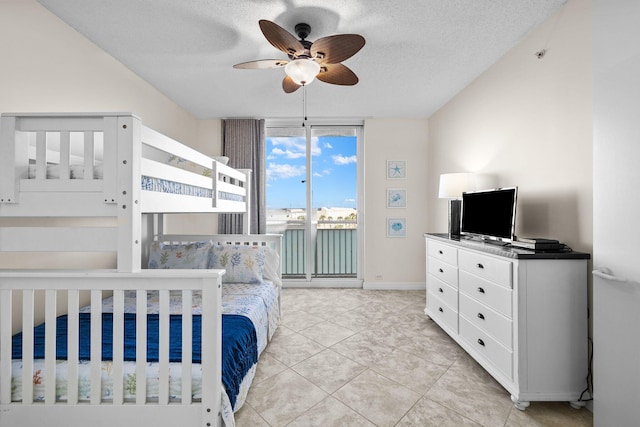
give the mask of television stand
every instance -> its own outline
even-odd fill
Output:
[[[425,234],[426,246],[426,314],[437,324],[511,394],[511,398],[516,408],[524,411],[531,401],[569,401],[574,408],[583,404],[582,393],[587,384],[588,364],[587,262],[590,257],[588,253],[520,251],[514,248],[495,245],[496,241],[482,243],[465,238],[450,238],[445,234]]]

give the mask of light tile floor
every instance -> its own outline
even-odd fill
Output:
[[[282,297],[282,323],[260,359],[256,375],[245,405],[236,415],[237,427],[282,426],[491,426],[593,426],[592,414],[586,409],[575,410],[566,403],[533,403],[525,412],[514,409],[509,394],[435,324],[424,315],[425,297],[423,291],[369,291],[357,289],[284,289]]]

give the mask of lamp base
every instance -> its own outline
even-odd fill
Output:
[[[461,219],[461,200],[457,199],[449,199],[448,204],[448,231],[449,237],[460,237]]]

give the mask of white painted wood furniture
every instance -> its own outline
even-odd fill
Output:
[[[517,408],[523,410],[533,401],[570,401],[574,407],[584,406],[581,395],[587,384],[588,364],[587,261],[590,255],[573,252],[551,254],[510,248],[461,239],[451,239],[441,234],[426,234],[427,304],[425,313],[445,331],[511,394],[511,398]]]
[[[166,213],[245,213],[245,230],[248,223],[249,171],[236,170],[144,126],[137,117],[129,113],[3,114],[0,123],[0,251],[35,256],[33,252],[53,256],[92,252],[115,252],[117,267],[109,270],[0,270],[0,426],[47,425],[53,426],[130,425],[134,419],[155,426],[214,426],[220,424],[221,368],[221,270],[146,270],[146,249],[153,239],[175,242],[202,240],[250,245],[265,244],[280,252],[280,236],[182,236],[164,234],[162,216]],[[114,323],[120,324],[123,316],[122,299],[124,290],[135,290],[143,302],[146,291],[159,291],[161,300],[160,324],[161,333],[159,354],[164,365],[168,359],[168,291],[181,291],[186,302],[195,290],[202,292],[202,322],[211,333],[202,335],[202,368],[204,377],[201,401],[192,401],[190,391],[179,402],[169,401],[165,377],[158,401],[146,401],[144,381],[138,383],[136,402],[123,402],[120,384],[116,386],[113,400],[102,401],[100,393],[100,304],[103,296],[114,294]],[[59,380],[68,382],[69,400],[57,401],[53,381],[46,385],[45,402],[35,402],[28,397],[33,375],[33,358],[28,357],[33,345],[33,326],[45,320],[49,329],[58,314],[69,313],[71,354],[77,347],[77,310],[88,293],[91,306],[91,402],[77,402],[77,373],[71,367],[69,375]],[[23,383],[27,389],[23,401],[11,402],[12,334],[24,330]],[[141,189],[142,176],[160,178],[164,180],[211,190],[210,198]],[[54,332],[47,328],[44,365],[50,375],[56,371]],[[185,302],[183,309],[183,354],[191,354],[191,305]],[[199,168],[212,169],[211,177],[166,163],[166,158],[179,158]],[[141,316],[137,326],[138,349],[145,349],[145,316]],[[190,367],[186,362],[182,372],[183,389],[190,390]],[[114,350],[113,368],[122,370],[123,354]],[[115,348],[123,339],[121,326],[114,329]],[[137,362],[137,377],[144,378],[145,363]],[[137,313],[147,313],[142,301]],[[53,164],[57,170],[55,176],[48,174]]]
[[[117,256],[117,270],[123,272],[140,271],[144,214],[197,213],[244,213],[245,230],[248,230],[249,218],[250,171],[233,169],[208,156],[143,125],[138,117],[130,113],[30,113],[26,114],[2,114],[0,122],[0,218],[20,218],[22,222],[0,227],[0,252],[115,252]],[[142,188],[143,177],[162,179],[166,187],[181,186],[209,190],[212,196],[204,197]],[[77,218],[103,218],[107,225],[82,222]],[[212,172],[207,175],[202,173],[204,167]],[[50,226],[52,217],[57,221]],[[49,173],[54,166],[56,173]]]

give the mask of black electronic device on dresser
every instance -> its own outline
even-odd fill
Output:
[[[542,238],[524,238],[518,237],[512,241],[511,246],[516,247],[539,251],[559,251],[566,250],[566,246],[558,241],[558,240]]]
[[[462,197],[461,234],[471,238],[479,238],[488,242],[503,243],[511,243],[514,239],[518,187],[506,187],[494,189],[468,192],[463,192]]]

